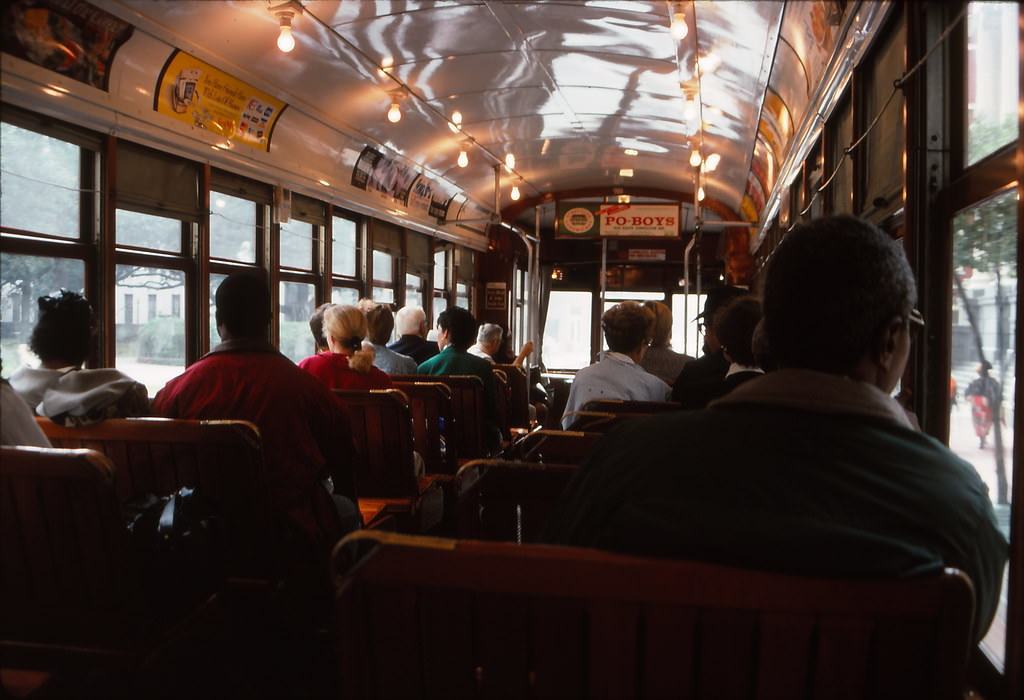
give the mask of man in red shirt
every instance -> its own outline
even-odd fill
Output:
[[[298,525],[316,543],[329,549],[342,534],[358,526],[359,516],[353,501],[355,497],[350,426],[345,408],[321,382],[292,363],[266,340],[271,319],[270,294],[265,278],[251,272],[236,272],[225,279],[216,292],[216,323],[222,342],[163,388],[154,398],[153,413],[172,418],[250,420],[258,426],[263,442],[271,505]],[[331,496],[331,478],[335,490],[344,496]]]

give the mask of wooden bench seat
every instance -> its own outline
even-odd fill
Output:
[[[580,464],[604,433],[598,432],[590,432],[541,429],[528,433],[517,440],[505,452],[505,458],[509,460],[561,464]]]
[[[90,449],[0,447],[0,655],[5,666],[58,672],[124,668],[137,665],[188,628],[198,623],[199,611],[209,609],[213,599],[202,598],[185,608],[148,598],[136,563],[132,558],[115,488],[117,468],[107,456]]]
[[[379,526],[384,517],[393,517],[404,531],[426,532],[436,527],[443,517],[444,497],[438,485],[429,478],[421,479],[416,475],[413,444],[413,423],[407,396],[399,389],[380,390],[333,390],[350,413],[354,446],[356,452],[355,467],[356,489],[365,527]]]
[[[456,536],[460,538],[518,542],[537,542],[549,516],[578,467],[574,465],[498,460],[474,460],[462,466],[455,478],[455,491],[457,495],[456,518]]]
[[[184,487],[194,488],[216,506],[224,567],[228,575],[240,577],[276,578],[280,541],[279,525],[271,511],[259,430],[252,422],[236,420],[216,420],[210,421],[146,417],[140,418],[109,419],[85,426],[64,427],[42,417],[36,420],[55,447],[93,449],[106,455],[117,467],[114,477],[114,491],[120,504],[148,492],[166,496]]]
[[[486,417],[483,395],[483,382],[479,377],[471,375],[391,375],[393,381],[422,383],[423,382],[440,382],[448,386],[452,394],[452,420],[450,425],[446,425],[446,439],[448,450],[455,449],[458,463],[488,456],[485,431]]]
[[[348,698],[462,697],[491,698],[505,697],[714,698],[721,700],[784,698],[871,700],[962,700],[971,631],[972,591],[969,580],[957,570],[910,580],[851,580],[817,579],[735,569],[703,563],[635,557],[587,549],[412,537],[362,531],[345,538],[333,551],[340,688]]]

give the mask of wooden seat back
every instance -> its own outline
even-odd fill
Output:
[[[215,504],[224,562],[228,573],[265,575],[269,561],[273,559],[277,532],[270,505],[259,430],[252,422],[237,420],[210,421],[146,417],[111,419],[84,426],[64,427],[44,418],[36,419],[54,447],[93,449],[106,455],[117,467],[114,477],[114,488],[119,504],[149,492],[167,496],[183,487],[197,488],[204,498]]]
[[[335,393],[350,412],[354,446],[357,454],[355,462],[356,488],[359,498],[415,498],[419,491],[415,472],[413,452],[413,423],[407,396],[399,389],[369,390],[342,390],[334,389]]]
[[[139,613],[142,607],[137,582],[130,577],[125,528],[114,488],[116,468],[109,458],[93,450],[3,446],[0,452],[0,640],[76,643],[110,634],[124,634],[123,623]]]
[[[511,445],[505,452],[506,459],[532,462],[579,465],[604,433],[598,432],[590,432],[541,429],[528,433]]]
[[[456,449],[456,459],[460,461],[485,457],[487,453],[485,430],[487,412],[484,405],[483,390],[483,382],[479,377],[471,375],[391,375],[393,381],[440,382],[448,386],[452,393],[452,426],[446,426],[447,449]]]
[[[591,399],[584,404],[583,410],[587,411],[604,412],[616,414],[633,414],[646,415],[668,411],[678,410],[682,407],[678,402],[666,401],[639,401],[612,399]]]
[[[568,429],[572,431],[606,433],[627,419],[639,417],[639,414],[618,414],[606,412],[580,410],[572,413],[573,420]]]
[[[732,699],[764,698],[946,700],[961,699],[971,632],[972,589],[968,578],[953,569],[926,578],[893,580],[817,579],[735,569],[703,563],[642,558],[586,549],[403,537],[387,533],[358,532],[346,538],[334,550],[337,643],[342,684],[347,697],[674,697]]]
[[[577,471],[578,466],[502,460],[474,460],[463,465],[456,476],[455,490],[457,499],[456,514],[456,537],[463,538],[517,542],[537,542],[547,520],[570,480]]]
[[[497,396],[497,411],[496,415],[503,442],[508,442],[511,438],[510,428],[511,426],[510,419],[512,407],[512,397],[508,374],[503,370],[492,367],[492,373],[494,377],[495,388]]]
[[[408,398],[413,421],[413,441],[415,448],[425,460],[426,474],[454,474],[457,469],[456,449],[454,445],[448,450],[446,436],[447,426],[452,424],[452,394],[448,386],[440,382],[423,382],[393,381],[394,388],[401,390]]]
[[[511,404],[509,416],[509,425],[514,428],[530,428],[529,399],[529,391],[528,372],[521,367],[511,364],[495,364],[495,368],[504,371],[508,377],[511,396]]]

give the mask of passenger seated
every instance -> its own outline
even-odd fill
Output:
[[[309,322],[310,328],[314,341],[314,347],[317,354],[328,351],[329,350],[323,332],[323,315],[327,308],[335,305],[328,302],[317,307],[311,316]]]
[[[735,297],[716,313],[714,319],[714,329],[721,346],[722,356],[730,363],[725,376],[721,379],[710,379],[689,384],[678,393],[677,397],[683,409],[697,409],[706,407],[710,401],[725,395],[740,385],[763,374],[763,370],[757,366],[753,350],[753,337],[755,329],[761,318],[761,304],[754,296]]]
[[[148,392],[145,386],[115,368],[81,369],[88,356],[96,324],[95,315],[88,301],[78,293],[62,290],[59,295],[39,297],[39,318],[30,338],[30,348],[40,359],[40,368],[21,367],[10,378],[11,386],[36,414],[46,416],[55,422],[70,426],[92,423],[111,417],[127,417],[149,414]]]
[[[323,331],[329,350],[299,361],[298,366],[318,379],[331,389],[392,389],[392,382],[386,373],[373,366],[375,356],[371,343],[362,344],[367,332],[367,321],[363,312],[358,307],[349,305],[335,305],[325,310],[323,320]]]
[[[374,302],[370,300],[360,300],[360,306],[365,313],[368,330],[367,337],[375,354],[374,366],[388,374],[416,374],[417,362],[409,356],[401,354],[390,349],[385,345],[390,337],[395,325],[394,315],[388,305]]]
[[[272,316],[268,284],[262,275],[245,271],[230,274],[216,290],[216,323],[222,342],[163,388],[154,399],[154,413],[167,417],[193,419],[237,419],[253,421],[260,430],[268,475],[268,490],[272,503],[280,513],[288,516],[322,551],[328,550],[343,534],[358,527],[359,512],[354,503],[337,495],[332,499],[331,473],[347,482],[336,486],[342,493],[355,493],[351,430],[344,407],[320,381],[298,368],[267,341]]]
[[[685,365],[694,358],[686,354],[678,353],[672,350],[670,343],[673,319],[671,310],[663,303],[655,301],[648,301],[643,304],[649,320],[648,330],[649,344],[640,362],[641,367],[671,386]]]
[[[671,389],[664,381],[642,369],[639,363],[647,347],[647,317],[639,304],[627,301],[616,305],[606,311],[602,317],[602,327],[609,350],[598,362],[578,371],[572,383],[562,419],[562,428],[569,429],[575,419],[575,412],[581,410],[588,401],[595,399],[612,399],[642,401],[668,401]]]
[[[703,356],[686,363],[672,384],[672,400],[681,402],[682,393],[688,384],[712,379],[723,379],[728,369],[729,363],[721,352],[721,348],[714,326],[714,317],[718,310],[732,299],[749,294],[748,290],[739,287],[725,286],[710,289],[706,296],[703,310],[695,319],[704,335],[704,341],[702,347]]]
[[[436,355],[441,351],[435,341],[427,339],[428,331],[425,313],[422,308],[414,306],[406,306],[398,311],[395,320],[397,329],[400,336],[399,340],[388,345],[389,349],[412,358],[419,364]]]
[[[0,379],[0,445],[21,445],[43,447],[51,447],[50,442],[39,426],[32,411],[12,388],[7,379]]]
[[[844,215],[798,225],[771,255],[766,274],[763,301],[765,326],[779,369],[747,382],[700,411],[675,411],[624,423],[605,437],[586,460],[547,523],[546,542],[699,560],[800,575],[847,577],[905,577],[935,573],[947,566],[963,570],[972,580],[976,596],[976,635],[980,638],[988,628],[998,602],[1008,544],[997,528],[987,488],[974,469],[938,441],[915,430],[890,394],[904,370],[910,347],[916,284],[899,244],[870,224]]]
[[[477,335],[477,342],[468,349],[469,353],[485,360],[490,364],[494,365],[495,361],[493,355],[498,352],[501,346],[503,332],[501,326],[491,323],[485,323],[480,325]]]
[[[448,308],[438,316],[438,344],[442,349],[439,354],[419,365],[417,373],[423,375],[474,375],[480,377],[483,383],[483,398],[486,414],[486,437],[485,442],[490,453],[496,451],[502,442],[501,431],[498,424],[498,396],[491,364],[484,360],[469,353],[468,349],[472,343],[477,325],[471,313],[465,309],[456,306]]]

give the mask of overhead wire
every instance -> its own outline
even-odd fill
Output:
[[[819,194],[823,192],[832,182],[842,168],[847,158],[867,137],[876,126],[893,99],[903,86],[926,62],[938,47],[944,43],[950,34],[963,19],[967,10],[966,5],[943,31],[933,44],[918,61],[899,78],[893,81],[893,88],[886,100],[864,132],[843,149],[842,154],[835,168],[826,180],[815,189],[807,205],[797,216],[790,226],[786,229],[786,233],[791,232],[798,223],[799,219],[807,214],[811,209]]]

